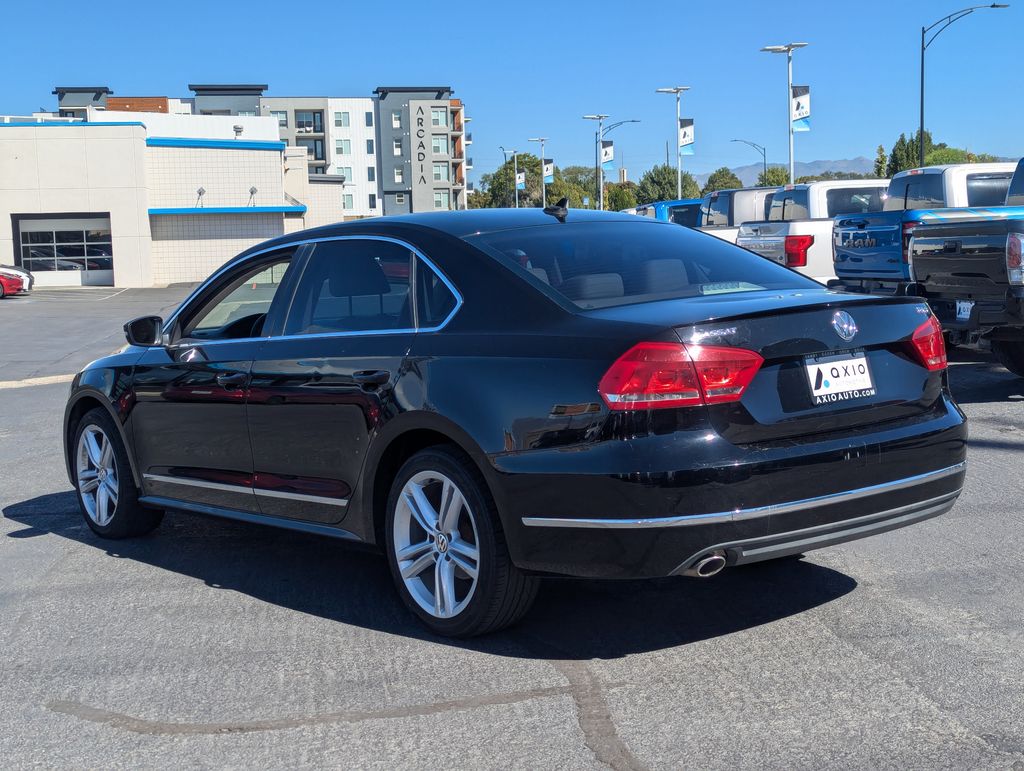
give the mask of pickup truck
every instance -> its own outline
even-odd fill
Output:
[[[774,187],[756,187],[716,191],[708,194],[701,200],[700,213],[697,225],[698,229],[735,244],[740,225],[745,222],[766,219],[772,197],[780,188]]]
[[[923,223],[972,218],[968,207],[986,207],[1002,205],[1015,167],[1014,163],[980,163],[925,167],[899,172],[891,180],[880,212],[850,216],[840,215],[834,220],[833,236],[835,281],[828,283],[834,288],[850,291],[904,295],[912,283],[909,259],[909,244],[914,228]]]
[[[920,225],[914,231],[910,246],[916,293],[926,299],[952,342],[956,344],[988,343],[995,355],[1007,369],[1024,378],[1024,269],[1022,265],[1022,247],[1024,243],[1024,159],[1013,176],[1005,201],[1005,206],[968,210],[970,217],[954,221]]]
[[[835,279],[832,243],[834,218],[838,215],[861,215],[881,211],[889,180],[848,180],[844,181],[824,181],[783,186],[772,198],[766,220],[745,223],[740,226],[736,243],[774,261],[792,268],[822,283]]]
[[[651,217],[663,221],[669,221],[689,227],[697,226],[702,200],[698,198],[662,201],[637,206],[632,210],[626,210],[639,216]]]

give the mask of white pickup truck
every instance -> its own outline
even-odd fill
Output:
[[[780,188],[772,187],[756,187],[716,191],[708,194],[701,201],[697,229],[708,233],[731,243],[735,243],[741,223],[766,218],[772,195]]]
[[[736,243],[778,263],[792,268],[824,284],[835,278],[833,256],[833,218],[842,214],[862,214],[881,211],[889,181],[882,179],[869,180],[824,181],[783,186],[773,197],[765,221],[747,222],[740,226]]]

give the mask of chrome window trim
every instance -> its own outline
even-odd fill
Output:
[[[214,482],[192,478],[175,477],[155,474],[143,474],[143,479],[149,481],[174,484],[235,493],[249,493],[258,496],[296,500],[339,506],[348,506],[349,498],[335,498],[291,492],[261,489],[248,486]]]
[[[847,491],[788,502],[732,511],[640,519],[621,519],[522,517],[524,526],[602,529],[634,529],[661,528],[712,524],[794,512],[816,507],[856,500],[878,494],[902,489],[944,478],[962,472],[966,469],[966,460],[956,465],[893,481]]]
[[[264,254],[322,242],[352,240],[373,240],[393,243],[408,249],[428,266],[441,280],[457,300],[454,307],[441,323],[434,326],[396,329],[351,331],[285,335],[271,335],[259,337],[235,338],[228,340],[205,340],[179,341],[172,344],[171,348],[192,348],[231,343],[260,342],[275,340],[308,339],[426,333],[441,331],[448,325],[464,304],[464,297],[443,271],[417,247],[407,241],[389,236],[369,235],[343,235],[305,239],[269,247],[246,255],[242,259],[237,258],[218,270],[189,295],[164,324],[164,335],[169,334],[180,314],[194,297],[226,273],[237,268],[244,262]],[[414,261],[410,277],[410,291],[415,315],[418,319],[418,303],[414,281],[416,265]]]

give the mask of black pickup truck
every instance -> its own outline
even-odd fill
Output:
[[[971,210],[978,217],[943,223],[921,224],[914,229],[910,249],[910,262],[915,283],[913,292],[926,299],[953,344],[987,343],[1004,367],[1024,378],[1024,269],[1022,265],[1022,246],[1024,242],[1024,159],[1015,172],[1007,194],[1006,206]]]

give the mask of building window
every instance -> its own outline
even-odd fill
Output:
[[[349,112],[334,112],[334,123],[335,127],[349,127],[350,123]]]
[[[448,155],[449,149],[448,140],[448,136],[443,134],[432,135],[432,151],[434,155]]]
[[[366,152],[370,155],[374,154],[374,139],[366,139]]]
[[[445,210],[450,209],[450,193],[446,190],[434,190],[434,209]]]
[[[404,169],[400,166],[396,166],[394,169],[394,182],[397,184],[404,184]]]
[[[296,129],[304,132],[323,133],[323,113],[319,111],[296,111],[295,116],[295,121]]]
[[[336,141],[336,146],[335,151],[337,155],[351,155],[351,139],[341,139]]]
[[[371,167],[367,167],[367,178],[368,182],[375,182],[375,167],[369,166]]]
[[[369,205],[368,208],[372,210],[377,208],[377,196],[371,193],[368,197],[368,201]]]
[[[346,193],[342,195],[343,203],[343,209],[349,210],[354,208],[353,194]]]
[[[335,174],[340,176],[344,176],[346,180],[351,181],[353,180],[352,171],[352,167],[345,167],[335,166]]]
[[[395,203],[400,205],[404,205],[406,201],[405,193],[399,193],[395,195]]]
[[[296,140],[296,146],[305,147],[308,155],[312,160],[321,161],[325,160],[324,149],[324,144],[322,139],[312,139],[300,138]]]
[[[433,163],[433,181],[449,181],[449,165],[446,163]]]
[[[236,116],[245,117],[255,117],[258,113],[254,111],[238,111]]]
[[[309,173],[322,175],[326,173],[325,167],[321,166],[312,166]]]
[[[84,230],[55,230],[21,232],[22,267],[33,272],[74,270],[79,271],[112,270],[112,244],[111,231],[107,228]]]
[[[393,156],[401,156],[403,151],[402,146],[402,139],[393,139]]]
[[[441,109],[431,109],[431,125],[435,127],[448,127],[448,110],[443,108]]]
[[[373,113],[372,111],[366,111],[365,114],[365,123],[366,127],[373,127],[374,124]]]
[[[270,111],[270,115],[276,118],[278,122],[279,127],[284,128],[288,127],[288,111]]]
[[[402,112],[399,110],[393,110],[391,116],[391,120],[392,128],[396,129],[400,129],[402,126]]]

